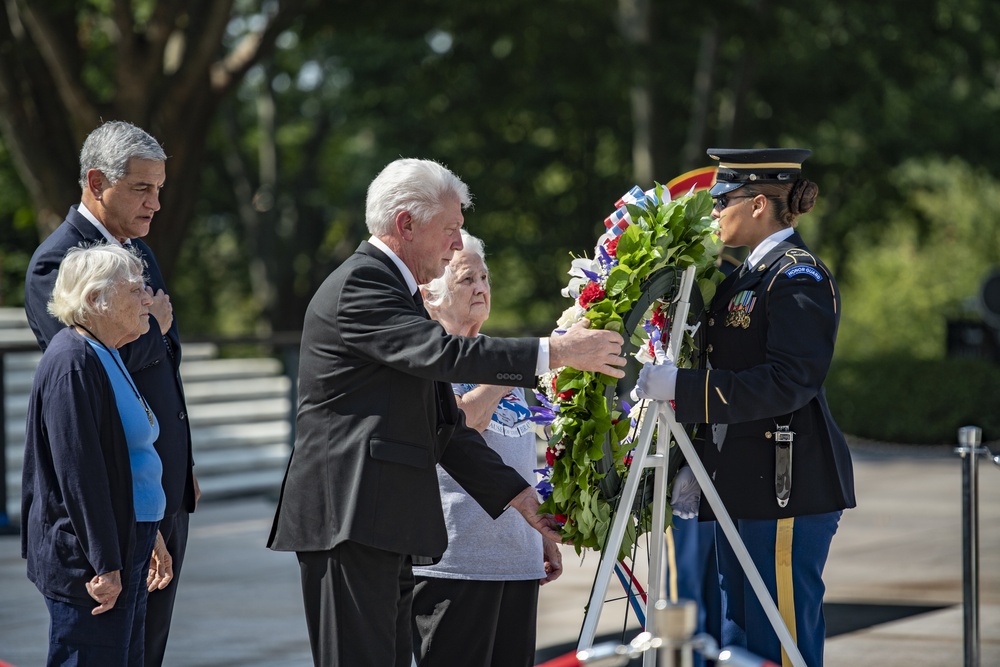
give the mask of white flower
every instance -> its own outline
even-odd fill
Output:
[[[576,300],[579,298],[581,290],[590,282],[589,278],[583,277],[575,277],[570,280],[568,286],[561,291],[562,296]]]
[[[597,261],[593,259],[584,257],[572,259],[571,268],[568,272],[571,278],[567,286],[561,292],[564,297],[571,298],[575,300],[579,298],[582,289],[597,276],[599,278],[602,272],[601,264]]]
[[[600,269],[600,265],[596,260],[584,257],[581,258],[572,259],[571,268],[568,272],[571,276],[585,277],[584,271],[588,271],[594,273],[598,273]]]
[[[635,359],[641,364],[649,363],[655,361],[655,357],[649,352],[648,339],[646,339],[635,354]]]
[[[557,328],[564,330],[568,329],[574,324],[581,319],[582,319],[587,310],[580,306],[575,301],[574,304],[566,309],[562,314],[557,321]]]
[[[532,431],[536,436],[536,437],[546,441],[550,439],[552,435],[552,431],[551,424],[542,424],[534,422],[530,422]]]

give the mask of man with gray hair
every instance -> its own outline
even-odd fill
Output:
[[[188,536],[189,512],[194,511],[199,491],[193,472],[191,437],[180,374],[181,350],[178,330],[161,272],[150,248],[140,239],[148,233],[155,213],[160,209],[159,194],[165,180],[166,152],[152,136],[129,122],[109,121],[96,128],[85,140],[80,156],[81,204],[71,207],[64,221],[35,251],[28,267],[25,286],[25,312],[42,351],[64,326],[45,310],[53,289],[60,263],[69,248],[103,242],[135,248],[147,266],[147,289],[152,301],[150,330],[137,340],[122,347],[120,353],[139,391],[147,400],[160,425],[160,435],[154,445],[163,465],[162,483],[166,497],[166,508],[159,528],[171,562],[160,565],[172,568],[173,578],[151,592],[148,599],[145,640],[145,666],[157,667],[162,663],[180,573]]]
[[[439,464],[495,519],[511,506],[535,529],[555,542],[560,539],[551,516],[540,516],[535,488],[487,446],[480,433],[467,426],[448,382],[462,382],[531,387],[537,375],[562,365],[622,378],[621,336],[614,331],[590,330],[581,322],[559,337],[511,339],[449,335],[425,310],[417,287],[442,275],[455,252],[462,249],[463,210],[471,201],[467,186],[444,166],[430,160],[402,159],[388,164],[367,189],[366,220],[371,236],[319,288],[307,308],[301,343],[296,441],[282,487],[268,547],[298,553],[308,632],[315,664],[325,667],[408,667],[411,663],[410,615],[414,583],[412,566],[439,561],[448,543],[435,464]]]

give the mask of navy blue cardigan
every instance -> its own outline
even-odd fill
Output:
[[[135,526],[131,469],[127,444],[111,383],[99,358],[87,341],[69,327],[55,335],[42,357],[34,378],[29,405],[23,470],[21,523],[22,557],[27,558],[27,575],[43,595],[57,601],[96,606],[84,585],[96,575],[122,569],[121,580],[126,583],[135,539]]]

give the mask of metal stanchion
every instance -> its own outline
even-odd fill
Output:
[[[7,449],[5,404],[6,400],[5,379],[5,355],[0,351],[0,535],[11,531],[7,509],[7,480],[6,449]]]
[[[685,599],[675,601],[659,600],[655,603],[652,627],[661,641],[657,656],[657,667],[693,667],[693,651],[692,638],[697,628],[698,607],[696,601]]]
[[[965,667],[980,667],[979,635],[979,607],[978,592],[979,588],[978,507],[978,472],[977,465],[979,455],[989,451],[981,446],[982,429],[975,426],[966,426],[959,429],[958,434],[959,447],[954,450],[963,458],[962,472],[963,544],[963,602]]]

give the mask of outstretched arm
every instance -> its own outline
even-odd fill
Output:
[[[549,337],[549,368],[558,368],[566,366],[579,370],[601,373],[617,378],[624,377],[624,372],[620,367],[625,365],[626,360],[622,353],[623,337],[615,331],[599,329],[593,330],[589,329],[590,321],[585,319],[573,325],[565,334]]]

